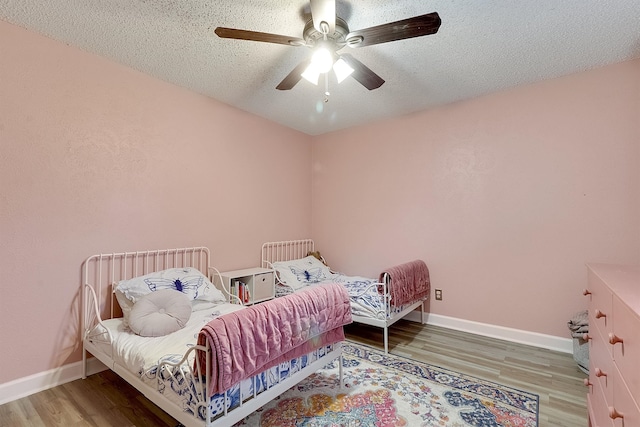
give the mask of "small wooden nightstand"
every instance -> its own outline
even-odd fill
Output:
[[[243,304],[248,305],[254,304],[274,298],[275,294],[275,283],[273,270],[258,267],[221,272],[222,284],[220,284],[220,278],[214,271],[212,275],[215,286],[221,286],[230,294],[239,298],[239,300],[233,298],[231,302],[237,302],[242,301]]]

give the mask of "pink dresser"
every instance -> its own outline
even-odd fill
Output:
[[[585,338],[589,340],[589,378],[584,383],[589,387],[587,397],[590,427],[640,427],[640,266],[629,266],[605,264],[588,264],[588,286],[584,293],[588,299],[589,321],[589,332]]]

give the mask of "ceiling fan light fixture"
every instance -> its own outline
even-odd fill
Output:
[[[340,83],[354,72],[354,70],[347,62],[340,58],[333,65],[333,69],[336,75],[338,83]]]
[[[313,62],[309,64],[301,75],[304,79],[315,85],[319,84],[318,83],[320,73],[317,69]]]
[[[311,60],[309,64],[301,75],[301,76],[314,85],[318,85],[319,76],[331,70],[334,63],[334,54],[326,46],[322,45],[317,47],[313,53]]]
[[[328,72],[332,68],[334,61],[334,57],[331,51],[327,48],[323,46],[319,46],[315,51],[312,56],[311,63],[316,69],[320,73],[324,73]]]

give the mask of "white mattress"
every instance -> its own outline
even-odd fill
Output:
[[[192,346],[196,344],[198,334],[204,325],[214,318],[226,313],[245,308],[241,305],[222,303],[209,309],[194,311],[186,326],[180,330],[162,337],[142,337],[133,333],[128,329],[124,327],[122,318],[110,319],[103,322],[112,334],[113,362],[127,368],[131,373],[141,376],[157,366],[160,360],[164,360],[169,356],[181,356]],[[101,346],[105,353],[110,351]]]

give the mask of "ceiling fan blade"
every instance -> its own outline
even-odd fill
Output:
[[[441,20],[437,12],[431,13],[402,20],[351,32],[346,37],[348,45],[352,47],[361,47],[421,36],[433,34],[437,32],[441,24]]]
[[[354,70],[351,76],[369,90],[378,89],[385,81],[362,63],[349,54],[341,54],[341,58],[351,66]]]
[[[236,29],[221,27],[217,27],[214,32],[221,38],[228,38],[242,40],[246,40],[262,42],[273,43],[297,46],[305,44],[304,40],[299,38],[280,35],[267,33]]]
[[[321,22],[326,22],[328,26],[328,30],[327,34],[331,34],[335,31],[336,9],[336,4],[335,0],[310,0],[311,11],[314,28],[320,32],[323,33],[321,26]]]
[[[282,90],[289,90],[293,88],[302,78],[302,74],[308,66],[311,61],[309,58],[296,66],[278,85],[275,89]]]

